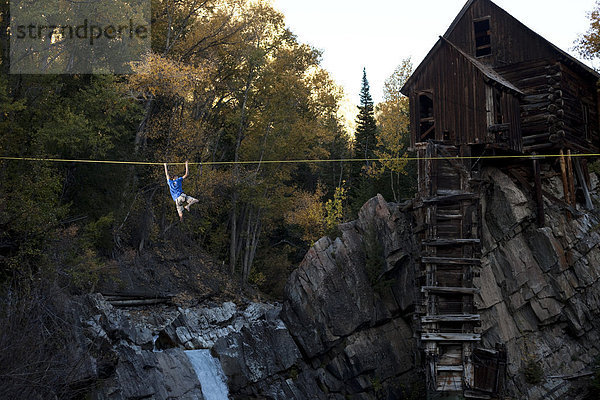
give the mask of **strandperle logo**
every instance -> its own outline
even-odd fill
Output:
[[[134,39],[134,34],[137,38],[144,39],[148,37],[149,28],[144,25],[135,25],[131,18],[128,25],[113,25],[101,26],[88,24],[88,20],[86,18],[82,24],[74,27],[69,25],[63,26],[52,25],[48,26],[24,25],[18,25],[16,28],[16,39],[37,39],[42,40],[47,39],[56,41],[61,40],[82,39],[89,40],[89,44],[92,45],[100,39],[116,40],[130,39]]]
[[[11,0],[10,7],[11,13],[10,36],[11,40],[10,57],[10,72],[24,74],[126,74],[132,72],[131,67],[133,63],[141,60],[143,55],[150,51],[150,0],[91,0],[84,2],[74,2],[70,0]]]

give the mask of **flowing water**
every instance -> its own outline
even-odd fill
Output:
[[[225,382],[226,378],[221,366],[220,362],[211,355],[210,350],[204,349],[199,350],[190,350],[185,352],[193,367],[196,373],[201,385],[202,392],[206,400],[228,400],[228,388]]]

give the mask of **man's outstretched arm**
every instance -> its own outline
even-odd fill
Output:
[[[187,178],[188,174],[188,161],[186,161],[185,166],[185,173],[182,178],[184,179]]]
[[[170,178],[170,177],[168,173],[167,165],[168,164],[164,163],[165,174],[168,181]]]

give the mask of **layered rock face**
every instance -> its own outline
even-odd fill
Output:
[[[386,202],[379,196],[366,203],[360,211],[358,220],[340,226],[341,237],[334,240],[323,238],[308,252],[302,264],[290,277],[286,289],[282,318],[296,340],[308,364],[322,366],[316,371],[321,378],[319,384],[330,399],[333,393],[341,398],[354,395],[358,398],[400,398],[420,389],[415,384],[413,370],[418,354],[410,325],[412,320],[406,316],[413,304],[415,292],[414,279],[415,242],[408,228],[411,224],[410,215],[401,212],[397,206]]]
[[[481,290],[477,303],[482,317],[483,344],[492,346],[496,343],[505,343],[508,351],[508,392],[516,398],[538,399],[574,396],[577,381],[572,378],[592,365],[600,350],[599,312],[600,300],[600,231],[600,220],[597,211],[582,211],[573,217],[559,205],[545,200],[546,226],[536,227],[534,204],[531,194],[518,187],[509,177],[496,169],[488,169],[483,176],[487,184],[483,199],[483,221],[482,238],[483,254],[481,275],[475,282]],[[551,178],[545,188],[562,198],[562,187],[559,178]]]
[[[283,304],[225,304],[208,307],[179,308],[167,307],[139,311],[114,309],[99,296],[88,297],[90,313],[82,322],[87,329],[87,344],[94,356],[87,363],[90,376],[104,379],[95,394],[96,399],[171,398],[202,399],[201,388],[183,349],[209,348],[220,361],[227,378],[231,398],[301,399],[395,399],[422,398],[424,379],[412,316],[417,288],[413,279],[419,257],[410,206],[387,203],[378,195],[363,206],[357,220],[340,226],[340,238],[322,238],[310,249],[301,265],[292,273],[287,284]],[[498,169],[483,170],[482,217],[482,269],[475,283],[481,290],[476,300],[482,319],[482,345],[493,348],[498,342],[507,346],[508,358],[506,392],[510,399],[577,398],[577,375],[589,370],[600,350],[600,248],[600,218],[596,212],[582,210],[574,215],[546,199],[546,227],[536,227],[533,196]],[[544,188],[562,199],[560,179],[548,177]]]

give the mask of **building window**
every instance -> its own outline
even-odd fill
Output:
[[[479,19],[474,21],[475,51],[475,57],[481,57],[491,55],[491,42],[490,21],[490,17],[485,17],[487,18]]]
[[[419,133],[420,143],[428,140],[435,140],[435,122],[433,112],[433,97],[432,93],[428,92],[423,92],[418,94],[419,127]]]
[[[487,122],[488,126],[491,126],[503,124],[502,99],[502,92],[496,88],[486,84],[486,106]]]

